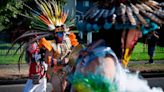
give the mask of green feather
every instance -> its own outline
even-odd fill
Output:
[[[87,76],[84,76],[84,75],[80,73],[76,73],[75,75],[74,73],[73,80],[70,82],[74,85],[73,86],[77,92],[117,92],[117,84],[114,82],[112,82],[104,77],[105,76],[100,75],[96,75],[92,73],[88,73]]]

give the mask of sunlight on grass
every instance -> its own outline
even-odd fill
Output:
[[[0,44],[0,64],[17,64],[19,58],[19,54],[21,51],[17,54],[13,56],[13,54],[16,50],[16,46],[17,47],[19,46],[17,45],[10,51],[9,55],[5,56],[5,55],[7,51],[11,45],[12,44]],[[147,46],[146,46],[144,51],[143,46],[143,44],[141,43],[137,43],[137,45],[135,47],[131,57],[130,61],[137,61],[144,60],[148,60],[149,58],[147,51]],[[164,60],[164,47],[160,47],[156,46],[156,52],[155,50],[154,60]],[[23,57],[22,62],[23,63],[25,63],[25,59]]]
[[[6,56],[0,56],[0,64],[17,64],[19,59],[19,55],[10,55]],[[21,63],[25,63],[24,58],[23,58],[21,62]]]
[[[17,64],[19,59],[20,53],[23,51],[19,50],[14,56],[14,54],[18,47],[18,44],[17,44],[12,48],[8,54],[9,55],[6,55],[8,51],[11,46],[11,44],[6,43],[4,44],[0,44],[0,64]],[[23,57],[21,62],[25,63],[24,57]]]
[[[149,58],[147,48],[147,47],[146,45],[144,50],[143,47],[143,43],[137,43],[137,44],[134,49],[132,55],[131,60],[134,61],[138,60],[136,61],[141,60],[148,60]],[[156,48],[154,56],[154,60],[164,60],[164,47],[155,46],[157,47]]]

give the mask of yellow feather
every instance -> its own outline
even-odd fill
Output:
[[[47,7],[46,4],[40,0],[37,1],[37,0],[34,1],[37,3],[37,5],[39,6],[43,14],[49,20],[50,23],[53,24],[53,23],[50,18],[51,18],[51,15],[49,15],[50,13],[48,14],[48,12],[49,10],[46,10],[46,8],[45,7]],[[38,2],[38,1],[40,1]],[[40,2],[40,3],[39,3]],[[47,9],[48,9],[48,8]]]
[[[42,8],[45,12],[47,16],[47,17],[51,18],[51,15],[49,10],[46,4],[40,0],[41,4],[42,4]]]
[[[62,23],[66,23],[65,22],[68,16],[68,11],[64,12],[64,9],[62,13],[62,18],[61,19]]]
[[[54,16],[52,19],[53,24],[56,25],[56,18]]]
[[[47,3],[48,7],[51,13],[51,16],[55,15],[54,14],[53,10],[52,9],[51,5],[48,1]]]
[[[56,17],[60,16],[60,13],[59,8],[57,4],[55,4],[55,15]]]
[[[55,14],[54,18],[55,16],[55,21],[52,21],[56,23],[55,24],[60,26],[61,25],[63,24],[61,20],[62,16],[60,15],[62,15],[61,8],[59,4],[57,6],[57,3],[53,3],[53,2],[56,2],[54,1],[53,0],[52,4],[54,8]]]
[[[44,10],[43,6],[36,0],[35,1],[36,3],[40,8],[42,12],[45,16],[47,16],[46,12]]]
[[[64,11],[64,10],[61,6],[60,4],[53,0],[48,2],[49,1],[43,0],[35,0],[36,3],[40,8],[43,14],[48,20],[51,24],[60,26],[64,24],[68,16],[68,11]]]
[[[56,10],[57,5],[56,7],[56,2],[53,0],[51,3],[53,7],[55,18],[57,14],[56,15],[57,12],[57,8]]]

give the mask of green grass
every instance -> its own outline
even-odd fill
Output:
[[[0,64],[17,64],[19,57],[19,55],[9,55],[5,56],[0,56]],[[23,60],[22,62],[24,62]]]
[[[0,44],[0,64],[17,64],[17,63],[19,59],[20,53],[22,51],[18,51],[16,55],[14,55],[15,52],[17,47],[19,46],[17,45],[15,45],[13,49],[12,48],[7,56],[6,54],[8,50],[11,46],[11,44],[5,44],[7,43],[3,44]],[[24,57],[22,61],[23,62],[24,62],[25,64]]]
[[[145,50],[143,50],[143,43],[137,43],[137,44],[134,49],[131,57],[131,61],[137,61],[144,60],[148,60],[149,58],[147,48],[147,46],[145,46]],[[162,47],[156,46],[156,47],[154,55],[154,60],[164,60],[164,47]]]
[[[9,54],[10,55],[5,56],[7,55],[5,55],[8,49],[8,47],[12,46],[9,44],[0,44],[0,64],[17,64],[17,62],[19,58],[19,53],[15,55],[12,54],[14,53],[16,49],[12,49]],[[147,47],[146,47],[144,52],[143,50],[143,44],[141,43],[137,43],[137,45],[136,45],[132,54],[132,56],[130,60],[130,61],[134,61],[147,60],[149,59],[147,51]],[[155,51],[154,60],[164,60],[164,47],[159,47],[157,46]],[[23,57],[22,63],[25,63],[25,61]],[[17,47],[16,45],[15,47]]]

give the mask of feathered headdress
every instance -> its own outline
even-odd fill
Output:
[[[68,17],[68,13],[69,11],[63,8],[60,4],[53,0],[52,1],[48,1],[48,2],[45,0],[35,0],[35,1],[37,5],[38,6],[34,8],[36,9],[34,9],[25,4],[24,5],[28,8],[30,9],[31,14],[30,18],[32,19],[32,28],[42,30],[48,31],[52,31],[53,29],[53,31],[57,28],[62,26],[63,27],[64,27],[64,29],[66,24],[68,28],[69,27],[73,25],[70,23],[73,23],[73,19],[69,18]],[[63,29],[61,30],[65,31]]]
[[[19,58],[19,62],[23,56],[26,49],[29,44],[40,39],[44,37],[51,36],[53,36],[57,33],[55,32],[60,32],[69,31],[69,27],[75,26],[74,25],[74,20],[73,15],[70,15],[68,16],[69,11],[65,9],[62,6],[59,2],[52,0],[35,0],[35,5],[37,5],[33,8],[28,5],[24,3],[23,5],[26,7],[27,7],[29,14],[27,15],[23,14],[19,14],[26,17],[30,19],[31,19],[31,29],[33,29],[24,33],[16,39],[13,43],[11,47],[7,53],[9,52],[11,48],[15,45],[18,40],[26,38],[26,39],[29,38],[29,40],[21,40],[20,47],[15,51],[17,52],[20,48],[24,46],[25,48],[22,52]]]
[[[94,4],[96,5],[88,11],[85,15],[84,20],[83,22],[79,22],[78,28],[82,30],[79,31],[98,31],[101,29],[103,29],[108,30],[112,28],[117,29],[127,29],[136,28],[139,26],[144,26],[144,28],[151,28],[153,29],[155,23],[155,27],[164,24],[163,18],[164,18],[163,3],[159,3],[153,0],[100,0],[102,1],[98,1],[98,4]],[[151,24],[154,23],[153,25]]]
[[[33,8],[30,7],[26,4],[23,5],[26,7],[27,7],[30,13],[29,15],[20,14],[22,15],[30,19],[31,19],[31,28],[32,30],[26,32],[17,38],[13,43],[17,42],[20,39],[27,38],[33,36],[31,37],[35,39],[29,41],[30,43],[35,41],[43,37],[56,35],[54,33],[61,31],[69,31],[69,28],[72,26],[74,26],[74,17],[73,19],[72,15],[68,16],[69,11],[65,9],[57,2],[53,0],[45,1],[47,0],[35,0],[36,6]]]

